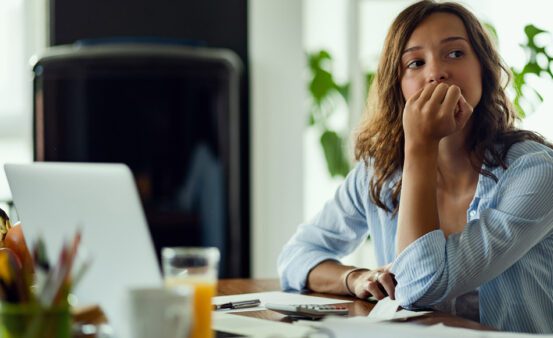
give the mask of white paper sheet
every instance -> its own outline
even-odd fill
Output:
[[[396,313],[399,308],[399,303],[395,300],[389,299],[391,298],[387,297],[378,302],[367,316],[369,319],[376,320],[389,320],[393,319]]]
[[[250,308],[231,310],[233,309],[225,310],[219,310],[216,312],[225,313],[253,311],[265,310],[265,303],[284,304],[331,304],[350,303],[351,301],[320,297],[310,296],[292,293],[277,291],[273,291],[271,292],[266,292],[232,295],[214,297],[212,303],[215,304],[222,304],[230,302],[242,301],[249,300],[258,299],[262,302],[259,306]]]
[[[412,311],[402,309],[402,310],[399,311],[394,315],[394,319],[403,319],[417,317],[425,315],[432,312],[433,311]]]
[[[402,310],[398,311],[400,307],[399,302],[395,300],[391,300],[388,296],[378,302],[368,315],[367,318],[372,321],[393,320],[391,319],[409,318],[421,316],[431,312],[432,311],[418,311],[418,312],[406,310]]]
[[[397,323],[386,321],[380,321],[376,322],[366,317],[352,317],[346,318],[330,317],[320,323],[322,328],[331,332],[334,338],[357,338],[361,337],[382,338],[395,338],[399,337],[420,338],[457,338],[461,337],[466,338],[553,338],[553,335],[542,335],[518,333],[494,331],[483,331],[451,327],[440,324],[430,326],[426,326],[407,323]]]
[[[218,311],[213,313],[213,329],[219,331],[227,332],[244,335],[257,338],[297,338],[306,337],[307,333],[315,331],[311,327],[300,325],[295,325],[274,321],[266,320],[238,315],[229,314],[228,312],[224,313]]]
[[[436,337],[438,336],[446,338],[451,337],[463,337],[463,338],[467,337],[472,338],[472,337],[493,338],[553,338],[553,334],[537,334],[521,333],[513,332],[491,331],[480,331],[468,329],[460,328],[448,327],[441,323],[428,327],[427,331],[432,334],[432,337]]]

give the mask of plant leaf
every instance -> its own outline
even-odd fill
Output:
[[[529,41],[533,41],[534,37],[539,34],[541,33],[548,32],[535,26],[531,24],[525,26],[524,31],[529,40]]]
[[[522,74],[535,74],[539,76],[542,70],[542,68],[535,62],[529,61],[524,67],[522,71]]]
[[[343,97],[346,102],[349,102],[350,87],[350,83],[349,82],[343,85],[336,85],[335,89],[337,90],[339,94]]]
[[[483,22],[483,25],[486,31],[489,35],[496,46],[498,46],[499,42],[497,31],[493,25],[489,22]]]
[[[533,91],[537,97],[540,102],[543,102],[544,100],[543,96],[539,93],[536,89],[532,88]]]
[[[332,177],[340,176],[345,177],[349,171],[349,164],[346,160],[342,144],[342,138],[334,131],[330,130],[326,130],[321,136],[320,140],[322,145],[329,172]]]
[[[308,126],[314,126],[316,121],[315,120],[314,112],[312,111],[310,111],[308,118]]]
[[[524,110],[520,104],[520,96],[518,96],[513,100],[513,104],[517,113],[518,117],[522,119],[526,117],[526,114]]]
[[[319,52],[309,53],[308,56],[308,61],[310,69],[314,70],[326,68],[324,66],[330,61],[332,60],[330,53],[325,50],[320,50]]]
[[[322,69],[318,69],[315,73],[312,80],[309,85],[309,90],[315,102],[320,105],[323,101],[335,87],[335,84],[330,73]]]
[[[366,91],[368,94],[368,90],[369,91],[376,74],[374,73],[376,72],[367,72],[365,75],[365,79]]]

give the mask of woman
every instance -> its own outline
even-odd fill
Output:
[[[502,76],[508,74],[491,41],[474,15],[458,4],[422,1],[412,5],[398,15],[387,35],[370,100],[371,116],[361,126],[356,145],[356,159],[360,161],[334,196],[312,222],[300,226],[279,257],[279,271],[283,288],[352,295],[362,298],[370,296],[397,298],[403,307],[430,307],[463,316],[503,330],[543,333],[553,331],[553,271],[553,149],[540,135],[515,128],[515,115],[501,84]],[[353,251],[366,237],[367,232],[371,234],[380,268],[371,270],[339,264],[339,258]]]

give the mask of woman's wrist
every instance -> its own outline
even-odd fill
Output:
[[[439,143],[440,142],[430,141],[428,142],[406,142],[404,149],[406,157],[412,156],[417,158],[421,156],[431,156],[438,153]]]
[[[347,271],[343,279],[345,288],[349,295],[354,296],[356,296],[355,292],[354,283],[355,279],[357,279],[361,274],[365,272],[370,271],[370,269],[364,268],[354,268]]]

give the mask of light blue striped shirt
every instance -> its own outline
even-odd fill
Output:
[[[369,182],[372,169],[359,162],[337,191],[334,197],[312,221],[301,225],[279,255],[278,266],[283,290],[305,290],[307,273],[323,260],[337,260],[350,253],[370,234],[374,243],[377,261],[380,266],[393,262],[392,271],[397,278],[396,297],[404,307],[436,307],[443,310],[467,294],[474,296],[476,290],[480,322],[502,330],[539,333],[553,333],[553,150],[530,140],[512,146],[506,160],[509,169],[484,167],[498,178],[497,182],[486,176],[480,175],[475,195],[467,211],[467,223],[462,232],[450,235],[447,240],[441,230],[432,231],[412,243],[396,258],[395,245],[397,219],[371,202],[369,195]],[[399,172],[382,191],[385,202],[391,206],[391,187],[401,177]]]

